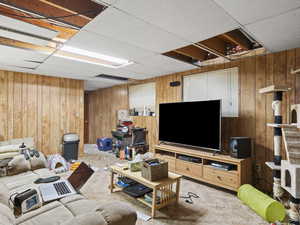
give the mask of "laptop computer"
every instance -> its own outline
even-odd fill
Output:
[[[63,179],[50,183],[40,184],[39,187],[40,192],[43,200],[43,202],[47,202],[59,199],[68,196],[75,194],[76,194],[87,181],[95,171],[92,169],[87,165],[86,165],[83,161],[79,166],[71,175],[67,180]]]

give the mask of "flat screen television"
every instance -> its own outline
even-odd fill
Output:
[[[159,140],[162,142],[189,146],[216,151],[221,151],[221,100],[211,100],[209,101],[181,102],[177,103],[164,103],[159,105]]]

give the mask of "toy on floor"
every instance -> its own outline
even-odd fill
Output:
[[[267,221],[269,222],[273,222],[282,221],[285,219],[285,215],[286,215],[284,206],[279,202],[273,199],[267,195],[261,192],[252,186],[248,184],[245,184],[240,187],[238,191],[238,198],[242,201],[247,205],[259,215]]]
[[[67,162],[61,155],[57,154],[53,155],[48,156],[47,160],[48,162],[48,167],[50,170],[54,170],[55,173],[61,173],[65,172],[69,170],[69,166]]]
[[[71,171],[75,171],[79,166],[81,163],[82,162],[77,161],[75,162],[70,165],[70,169]]]

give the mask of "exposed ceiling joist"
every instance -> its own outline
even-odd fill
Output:
[[[11,18],[17,19],[21,21],[29,23],[34,25],[52,30],[58,31],[59,32],[57,36],[57,38],[65,39],[66,40],[70,38],[78,32],[76,29],[69,28],[55,25],[47,22],[43,20],[34,20],[23,18],[21,17],[24,16],[29,15],[19,11],[0,5],[0,12],[4,12],[2,14]]]
[[[220,35],[222,37],[234,44],[237,45],[239,45],[243,50],[247,50],[252,49],[252,45],[251,41],[250,41],[238,30],[234,30],[229,32],[228,32],[224,34]]]
[[[178,53],[198,60],[203,61],[207,59],[207,52],[192,45],[177,49],[174,51]]]
[[[221,57],[227,60],[231,61],[232,60],[223,54],[219,52],[214,49],[210,48],[207,46],[199,42],[199,43],[192,44],[195,46],[210,53],[219,57]]]
[[[104,8],[104,7],[89,0],[81,1],[83,0],[37,0],[47,4],[66,11],[67,12],[74,14],[77,13],[86,12],[90,11],[90,13],[86,15],[78,15],[86,19],[91,20],[97,16]]]
[[[47,17],[57,17],[69,15],[70,13],[65,11],[65,10],[52,6],[46,3],[41,1],[31,0],[0,0],[1,3],[4,3],[8,5],[11,5],[18,8],[27,10],[28,11],[33,12],[42,16]],[[54,20],[58,21],[72,25],[80,28],[87,24],[90,20],[79,16],[72,16],[70,17],[58,18]]]
[[[178,53],[174,51],[172,51],[162,54],[164,55],[174,59],[179,60],[183,62],[189,63],[192,64],[194,63],[192,58],[188,56]]]

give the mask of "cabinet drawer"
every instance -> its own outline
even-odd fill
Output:
[[[238,188],[239,185],[238,178],[237,174],[233,174],[233,173],[212,168],[205,166],[203,169],[203,178],[207,180],[213,182],[211,183],[223,184],[234,188]]]
[[[156,157],[160,159],[164,160],[168,162],[168,170],[172,172],[175,172],[175,157],[169,156],[168,155],[156,154]]]
[[[203,168],[202,164],[199,164],[188,162],[181,160],[177,159],[176,162],[176,172],[183,175],[189,176],[195,178],[201,178],[202,176],[202,166]]]

